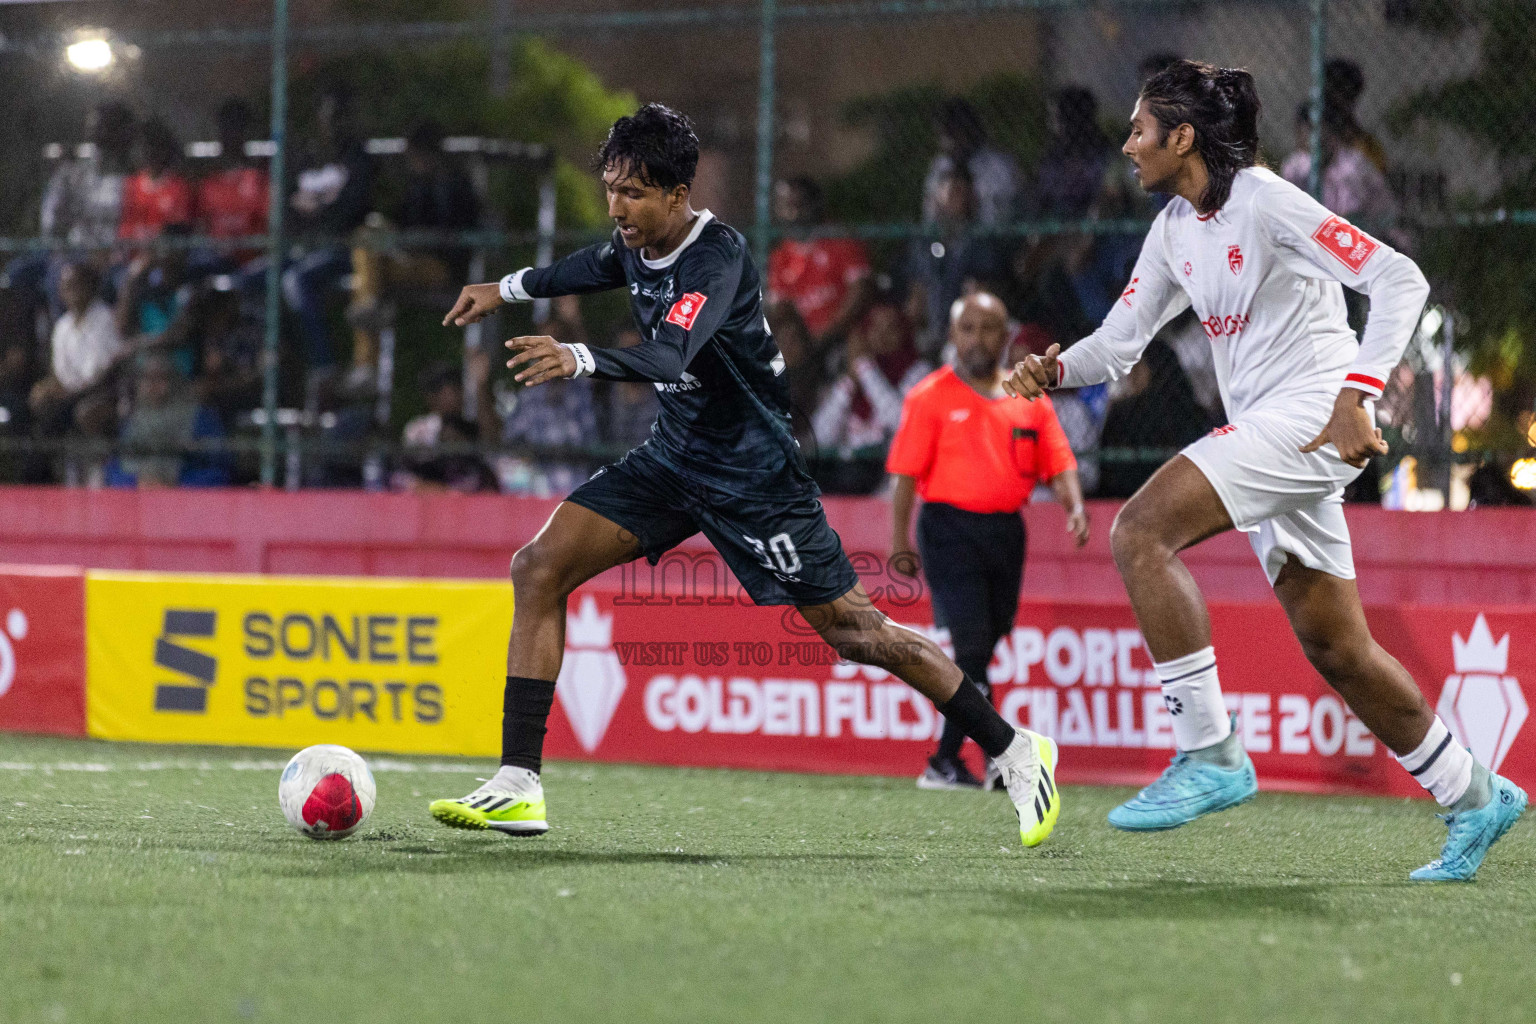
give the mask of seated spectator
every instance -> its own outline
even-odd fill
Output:
[[[1097,122],[1098,104],[1091,90],[1071,85],[1056,91],[1051,98],[1050,136],[1021,213],[1029,220],[1079,221],[1096,215],[1098,202],[1105,198],[1114,147]],[[1100,247],[1092,233],[1072,232],[1032,238],[1016,256],[1015,276],[1042,296],[1046,305],[1058,305],[1049,318],[1053,332],[1075,337],[1101,321],[1124,286],[1123,255],[1112,246]],[[1059,300],[1068,297],[1075,309],[1060,309]]]
[[[55,168],[45,188],[41,204],[39,232],[42,237],[67,243],[70,247],[107,249],[117,239],[122,207],[124,183],[131,168],[136,126],[132,112],[124,103],[103,102],[91,110],[85,126],[86,141],[93,147],[86,157],[67,156]],[[65,312],[58,282],[66,260],[53,253],[40,251],[17,257],[6,268],[3,285],[20,293],[28,303],[44,304],[52,322]]]
[[[834,340],[845,336],[868,303],[870,275],[870,257],[863,242],[850,238],[785,238],[776,245],[769,256],[767,278],[767,303],[792,302],[811,335],[814,347],[821,350]],[[812,228],[824,220],[822,189],[808,177],[798,177],[777,181],[774,191],[775,218],[782,224]]]
[[[503,423],[502,441],[522,447],[585,449],[597,435],[596,402],[590,377],[564,381],[554,386],[517,387],[514,407]],[[535,450],[531,462],[506,464],[500,474],[506,489],[542,496],[567,493],[586,479],[592,469],[591,460],[548,457]],[[568,344],[586,342],[585,330],[579,322],[558,315],[535,325],[535,333],[552,337],[557,341]]]
[[[261,368],[264,326],[259,317],[248,315],[237,291],[217,291],[205,282],[198,285],[184,315],[173,330],[184,331],[196,358],[197,374],[193,383],[199,401],[217,415],[227,432],[233,430],[241,414],[261,404],[263,383]]]
[[[93,109],[87,120],[86,135],[94,150],[89,155],[77,158],[66,158],[55,170],[45,190],[40,215],[41,234],[79,248],[108,246],[118,238],[124,195],[124,184],[131,170],[136,131],[134,117],[127,105],[117,102],[104,102]]]
[[[148,352],[139,356],[133,408],[124,422],[119,436],[126,452],[108,463],[106,479],[110,487],[221,486],[231,481],[227,455],[196,450],[197,442],[223,437],[224,431],[216,414],[199,404],[194,394],[187,388],[164,353]]]
[[[1215,425],[1209,413],[1197,402],[1188,380],[1172,350],[1160,340],[1153,340],[1123,383],[1125,388],[1109,405],[1100,441],[1104,449],[1121,449],[1127,456],[1105,459],[1101,464],[1098,493],[1101,498],[1125,498],[1131,496],[1170,456],[1166,453],[1183,447],[1200,438]],[[1151,449],[1163,454],[1142,457],[1134,451]]]
[[[431,251],[411,251],[392,246],[358,244],[352,251],[354,277],[348,318],[354,329],[352,366],[354,381],[359,384],[372,372],[378,354],[378,330],[393,319],[393,304],[386,299],[389,292],[403,290],[444,290],[466,281],[471,250],[459,245]],[[471,179],[458,161],[442,151],[444,132],[435,122],[424,122],[409,133],[405,154],[407,173],[404,200],[391,220],[371,213],[366,221],[371,238],[359,238],[359,242],[377,241],[377,234],[384,229],[460,231],[477,227],[480,207]]]
[[[195,193],[194,213],[199,233],[218,239],[235,239],[265,234],[268,226],[270,195],[269,175],[266,167],[246,154],[246,146],[253,134],[254,115],[249,102],[239,98],[230,98],[221,103],[216,116],[220,154],[214,168],[197,182]],[[212,254],[205,259],[208,269],[214,272],[232,270],[260,256],[258,251],[238,250]]]
[[[316,111],[316,140],[311,157],[300,162],[296,188],[289,201],[294,233],[326,235],[322,242],[283,273],[283,291],[289,308],[297,314],[301,343],[310,374],[305,405],[314,406],[320,378],[334,374],[335,355],[325,319],[325,299],[341,278],[352,271],[351,249],[344,240],[362,224],[372,202],[373,170],[356,127],[349,91],[334,87],[321,98]]]
[[[1343,142],[1359,150],[1385,175],[1388,168],[1386,152],[1379,140],[1359,123],[1357,112],[1358,103],[1365,88],[1365,78],[1359,64],[1347,58],[1333,58],[1326,62],[1324,69],[1324,108],[1338,111],[1338,127]]]
[[[403,466],[392,475],[392,487],[401,490],[448,490],[471,492],[497,489],[497,478],[482,456],[470,451],[438,452],[442,446],[463,446],[495,443],[498,430],[494,400],[489,387],[490,358],[484,352],[475,352],[468,363],[471,381],[476,391],[478,423],[464,417],[463,370],[454,364],[439,361],[425,370],[418,381],[427,401],[428,411],[407,421],[402,437],[405,450]]]
[[[969,235],[976,224],[976,196],[969,170],[957,165],[942,174],[936,194],[937,205],[934,238],[915,240],[908,255],[906,273],[908,280],[907,313],[917,332],[919,354],[935,363],[947,336],[950,309],[959,297],[977,289],[995,290],[996,284],[1008,274],[1005,249],[998,239]]]
[[[824,453],[832,449],[844,457],[885,446],[897,430],[905,393],[933,369],[916,352],[910,325],[900,305],[888,299],[873,304],[851,336],[846,349],[847,366],[843,374],[830,385],[813,419],[815,434]]]
[[[51,372],[32,388],[29,405],[38,432],[44,436],[59,436],[73,424],[93,435],[109,428],[116,415],[114,373],[126,350],[113,310],[99,296],[101,279],[92,264],[82,261],[64,265],[59,286],[67,310],[54,325],[51,344]]]
[[[948,174],[957,167],[968,172],[975,191],[975,219],[984,226],[1005,223],[1012,219],[1020,180],[1017,165],[1012,157],[988,145],[988,135],[975,109],[965,100],[956,98],[946,102],[937,113],[940,152],[932,159],[924,184],[923,217],[924,223],[935,223],[943,217],[940,191]]]
[[[1322,204],[1342,217],[1368,222],[1389,220],[1396,212],[1396,203],[1384,173],[1357,142],[1351,140],[1351,132],[1341,111],[1325,107],[1323,115],[1322,146],[1323,163],[1322,186]],[[1310,184],[1312,119],[1310,104],[1303,103],[1297,109],[1294,125],[1294,147],[1281,166],[1281,176],[1303,190]]]
[[[788,388],[792,429],[808,459],[814,456],[816,444],[810,418],[819,404],[821,391],[825,381],[825,355],[813,350],[809,331],[791,302],[767,306],[766,313],[774,341],[785,362],[784,380]]]
[[[191,377],[196,361],[195,347],[184,322],[194,291],[187,272],[187,250],[176,244],[156,244],[136,254],[125,270],[118,291],[115,316],[118,331],[129,347],[136,350],[154,347],[167,349],[178,373],[184,378]],[[166,232],[168,240],[186,236],[186,225],[172,225]]]
[[[158,237],[171,224],[190,228],[193,220],[193,191],[189,179],[180,172],[181,146],[169,126],[159,119],[151,119],[140,126],[137,169],[124,183],[121,216],[118,229],[119,240],[142,242]]]
[[[602,407],[600,429],[604,443],[614,446],[627,448],[637,446],[650,438],[654,422],[659,411],[659,404],[654,386],[646,382],[616,381],[608,383]],[[642,340],[639,330],[627,328],[616,334],[612,348],[627,348],[639,344]]]

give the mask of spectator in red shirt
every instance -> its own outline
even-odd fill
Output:
[[[196,184],[195,213],[199,233],[216,238],[231,239],[266,234],[269,206],[269,177],[266,168],[246,155],[245,148],[251,137],[254,115],[250,104],[242,98],[229,98],[221,104],[216,115],[220,148],[217,166]]]
[[[847,334],[865,310],[869,297],[870,260],[863,242],[849,238],[785,238],[774,247],[768,259],[768,303],[791,302],[812,336],[813,347],[819,350]],[[779,181],[774,188],[775,216],[783,224],[812,228],[823,220],[823,201],[820,187],[808,177],[797,177]]]
[[[1048,483],[1067,512],[1067,528],[1081,548],[1090,531],[1073,454],[1051,407],[1008,399],[1002,390],[1001,357],[1008,342],[1008,316],[1002,302],[988,292],[975,292],[956,302],[948,331],[956,362],[927,376],[908,394],[886,467],[894,475],[892,569],[913,577],[920,567],[912,549],[910,525],[914,494],[924,498],[918,522],[918,549],[931,592],[936,622],[950,630],[956,664],[987,693],[987,668],[998,640],[1011,630],[1017,610],[1027,540],[1020,511],[1040,479]],[[917,783],[921,789],[953,789],[983,785],[958,757],[965,736],[947,720],[938,748]]]
[[[193,191],[189,180],[179,171],[180,145],[171,129],[161,120],[153,118],[142,124],[139,142],[140,168],[124,182],[122,213],[118,231],[119,239],[140,242],[158,237],[170,224],[191,225],[193,218]]]

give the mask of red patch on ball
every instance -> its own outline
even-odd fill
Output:
[[[351,828],[357,824],[363,815],[360,802],[350,781],[343,774],[333,773],[322,777],[312,790],[303,807],[303,820],[311,827],[323,822],[329,831],[339,831]]]

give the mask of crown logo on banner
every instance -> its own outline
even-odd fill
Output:
[[[1508,674],[1510,635],[1506,634],[1495,643],[1484,614],[1479,613],[1466,638],[1453,631],[1451,640],[1456,673],[1447,677],[1435,709],[1458,741],[1468,747],[1476,758],[1491,770],[1497,771],[1528,717],[1528,705],[1518,680]]]
[[[585,751],[593,753],[602,742],[626,688],[626,673],[620,660],[612,648],[612,631],[614,615],[600,613],[595,597],[582,595],[576,614],[567,614],[566,645],[562,667],[557,680],[556,692],[577,739]]]
[[[1484,615],[1479,614],[1469,635],[1465,640],[1454,632],[1452,638],[1455,667],[1458,673],[1485,673],[1501,675],[1507,670],[1510,636],[1506,633],[1495,645]]]
[[[599,613],[595,599],[589,595],[582,597],[576,616],[567,615],[567,647],[579,649],[605,649],[611,647],[613,615]]]

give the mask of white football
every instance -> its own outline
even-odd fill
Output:
[[[280,778],[279,791],[280,806],[288,822],[302,834],[315,839],[341,839],[355,832],[366,821],[374,807],[376,794],[375,781],[364,759],[350,749],[340,745],[322,744],[302,749],[288,762]]]

